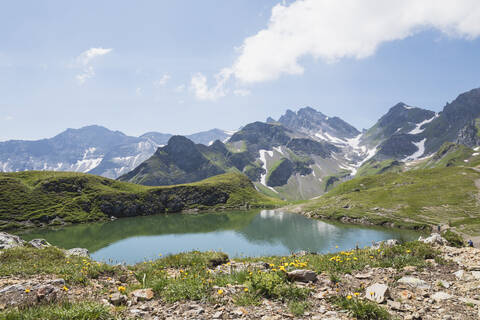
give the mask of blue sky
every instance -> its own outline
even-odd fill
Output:
[[[337,115],[360,129],[370,126],[393,105],[400,101],[438,111],[461,92],[480,86],[480,10],[478,1],[458,0],[453,10],[446,1],[407,0],[398,7],[379,8],[379,0],[349,1],[344,7],[336,1],[299,0],[295,1],[248,0],[104,1],[5,1],[0,6],[0,140],[48,138],[66,129],[97,124],[132,135],[153,131],[187,134],[217,127],[230,130],[270,116],[277,118],[287,110],[311,106],[330,116]]]

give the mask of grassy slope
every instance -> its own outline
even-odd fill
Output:
[[[309,202],[303,205],[303,211],[310,211],[313,217],[322,217],[336,219],[347,217],[358,219],[365,219],[376,224],[385,224],[393,222],[398,226],[409,227],[418,227],[422,225],[433,225],[450,222],[457,225],[462,230],[472,233],[480,232],[480,208],[478,200],[479,191],[475,185],[475,180],[480,179],[480,173],[471,168],[461,167],[414,170],[401,173],[390,173],[356,178],[339,185],[320,198]],[[470,226],[462,226],[462,221],[469,222]]]
[[[15,173],[0,173],[0,229],[20,227],[14,223],[28,221],[51,222],[52,218],[59,217],[64,221],[73,223],[100,220],[110,215],[110,210],[119,214],[113,214],[118,216],[159,213],[169,210],[169,212],[195,208],[204,209],[219,207],[237,208],[248,203],[251,207],[271,206],[278,205],[279,201],[268,197],[257,192],[248,178],[241,174],[229,173],[217,176],[195,183],[164,187],[147,187],[87,174],[63,172],[40,172],[31,171]],[[222,203],[218,202],[215,196],[228,194],[228,199]],[[169,207],[173,203],[175,208]]]

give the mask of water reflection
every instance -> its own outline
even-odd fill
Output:
[[[57,230],[48,230],[22,235],[25,239],[44,238],[53,244],[64,248],[85,247],[91,251],[93,258],[106,261],[133,263],[156,257],[159,253],[166,254],[192,250],[222,250],[232,256],[282,255],[301,250],[311,251],[324,253],[330,251],[346,250],[355,247],[368,245],[372,242],[392,238],[410,240],[419,236],[414,232],[328,223],[321,221],[309,219],[297,214],[271,210],[249,211],[214,213],[206,213],[195,215],[162,215],[121,219],[111,222],[80,225],[68,227]]]

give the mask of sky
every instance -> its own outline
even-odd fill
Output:
[[[476,0],[289,0],[212,0],[74,1],[18,1],[0,2],[0,140],[17,139],[37,139],[51,137],[66,129],[96,124],[131,135],[154,131],[176,134],[188,134],[213,128],[233,130],[253,121],[264,121],[269,116],[277,119],[287,110],[310,106],[329,116],[338,116],[360,129],[369,127],[392,106],[399,102],[438,111],[460,93],[480,86],[480,2]]]

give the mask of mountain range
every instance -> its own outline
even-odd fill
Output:
[[[68,171],[90,173],[110,178],[115,178],[130,171],[152,156],[158,148],[166,144],[173,135],[156,132],[148,132],[138,137],[128,136],[119,131],[113,131],[101,126],[94,125],[75,129],[68,129],[52,138],[33,141],[15,140],[0,142],[0,172],[12,172],[32,170]],[[224,130],[213,129],[208,131],[201,132],[186,136],[197,143],[209,144],[218,139],[224,141],[233,133]]]
[[[440,163],[435,157],[443,158],[452,152],[459,152],[458,144],[473,148],[480,144],[480,89],[474,89],[460,95],[438,113],[401,102],[395,105],[370,128],[362,132],[338,117],[330,117],[310,107],[304,107],[295,112],[289,110],[277,120],[270,117],[264,122],[249,123],[235,133],[216,129],[189,136],[180,136],[151,132],[138,137],[131,137],[96,126],[68,130],[51,139],[35,141],[9,141],[0,143],[0,170],[5,171],[42,170],[63,170],[87,172],[146,185],[170,185],[197,181],[226,172],[242,172],[254,182],[257,189],[271,196],[287,199],[307,199],[319,196],[340,182],[348,180],[355,176],[414,168],[419,162]]]

